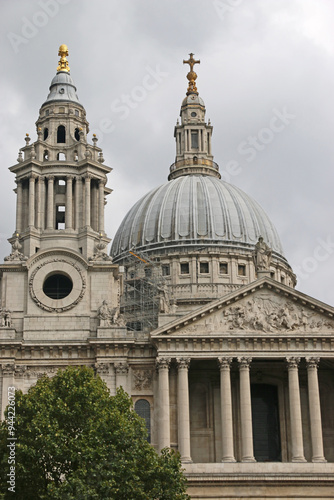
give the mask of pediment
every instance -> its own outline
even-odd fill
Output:
[[[280,335],[288,335],[294,333],[301,335],[315,334],[319,332],[329,334],[334,332],[334,308],[291,288],[281,284],[269,278],[265,277],[230,294],[214,301],[154,331],[151,335],[152,339],[167,336],[187,336],[191,337],[239,335],[257,335],[261,334]]]

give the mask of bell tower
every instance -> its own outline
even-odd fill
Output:
[[[66,44],[59,47],[60,60],[47,97],[40,109],[37,121],[37,140],[33,143],[27,133],[24,146],[19,152],[18,162],[9,169],[16,175],[16,225],[14,234],[9,240],[12,246],[11,252],[0,267],[0,324],[5,313],[8,326],[6,331],[0,333],[8,339],[33,345],[43,343],[43,349],[48,344],[50,360],[56,351],[61,359],[67,349],[74,353],[72,341],[85,350],[90,340],[98,337],[99,321],[98,311],[102,304],[107,304],[115,320],[112,326],[116,328],[122,279],[118,267],[107,254],[105,250],[109,241],[104,228],[104,214],[105,198],[111,191],[106,185],[107,175],[112,169],[104,164],[103,152],[97,145],[98,138],[94,136],[90,145],[87,140],[88,126],[85,109],[78,99],[67,60],[68,50]]]
[[[209,175],[221,178],[217,164],[213,160],[213,156],[211,150],[211,141],[213,128],[210,123],[205,123],[205,115],[206,111],[204,102],[198,93],[196,83],[197,75],[194,70],[194,65],[200,63],[200,60],[195,60],[191,52],[188,60],[183,61],[184,64],[189,64],[190,70],[187,75],[188,82],[188,87],[186,95],[182,103],[180,112],[181,122],[177,121],[175,128],[174,135],[176,142],[176,157],[175,162],[170,168],[169,180],[185,175],[198,173],[204,175]]]
[[[51,82],[49,94],[40,109],[36,123],[37,131],[37,140],[31,144],[30,134],[26,134],[24,147],[20,149],[17,164],[9,169],[16,174],[17,189],[16,228],[13,237],[9,240],[12,244],[19,237],[23,255],[30,257],[38,251],[63,247],[80,253],[87,259],[95,254],[97,243],[104,248],[109,242],[104,229],[104,214],[105,196],[112,192],[106,185],[106,176],[112,169],[105,165],[102,150],[97,146],[98,138],[93,134],[92,144],[88,144],[87,139],[89,128],[84,107],[79,100],[67,60],[68,50],[67,45],[61,45],[59,49],[60,58],[56,75]]]

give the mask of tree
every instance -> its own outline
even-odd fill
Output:
[[[68,367],[51,378],[44,376],[25,395],[20,391],[16,391],[16,417],[15,432],[17,437],[15,472],[16,481],[15,496],[8,489],[8,412],[0,428],[0,490],[4,499],[31,500],[53,499],[72,500],[185,500],[190,498],[186,493],[186,480],[182,474],[179,455],[165,448],[159,456],[148,442],[144,421],[133,410],[131,398],[120,388],[115,396],[111,396],[103,380],[88,367]]]

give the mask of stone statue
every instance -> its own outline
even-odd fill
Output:
[[[104,299],[102,304],[98,309],[97,317],[99,318],[101,327],[111,326],[112,321],[113,323],[113,319],[114,315],[113,312],[110,308],[107,301],[105,300]]]
[[[0,308],[0,327],[4,327],[11,328],[12,324],[11,311],[7,309],[4,309]]]
[[[158,288],[160,292],[159,299],[159,312],[168,314],[170,311],[170,301],[169,296],[168,287],[165,283],[163,286]]]
[[[12,324],[11,311],[6,309],[6,310],[3,311],[4,317],[4,326],[10,328],[11,328]]]
[[[99,308],[97,314],[98,319],[99,317],[100,323],[99,327],[109,327],[115,325],[122,327],[126,326],[126,322],[123,314],[120,313],[120,308],[116,307],[112,309],[109,306],[107,301],[104,299],[102,304]]]
[[[264,242],[263,237],[260,236],[255,246],[255,249],[253,253],[253,260],[255,265],[256,271],[270,270],[270,264],[271,260],[272,252],[271,248]]]
[[[176,314],[177,312],[178,306],[176,301],[175,299],[171,302],[170,307],[170,313],[172,314]]]

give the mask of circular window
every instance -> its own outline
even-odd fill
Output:
[[[191,116],[194,117],[198,116],[197,115],[197,113],[195,112],[191,112]]]
[[[62,274],[54,274],[46,278],[43,285],[43,291],[48,298],[55,299],[62,299],[66,297],[71,293],[73,286],[72,280],[69,276]]]

